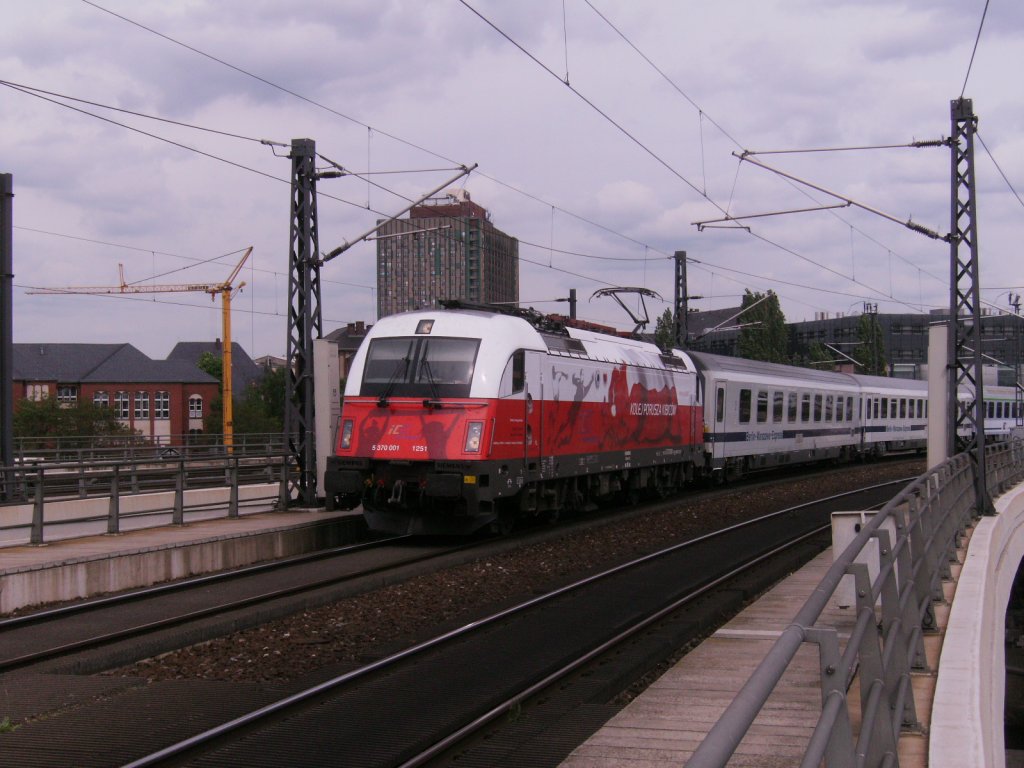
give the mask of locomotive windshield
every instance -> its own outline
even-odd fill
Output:
[[[381,338],[372,340],[368,349],[360,394],[365,396],[390,397],[469,397],[479,343],[478,339],[434,337],[403,337],[399,338]]]

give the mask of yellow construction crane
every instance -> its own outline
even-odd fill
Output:
[[[253,249],[250,245],[225,281],[216,283],[158,285],[150,284],[128,284],[125,279],[123,265],[119,265],[120,285],[111,287],[105,286],[91,286],[35,289],[25,292],[31,294],[68,294],[109,295],[178,292],[202,292],[210,294],[213,300],[219,295],[222,300],[222,334],[223,338],[222,357],[223,408],[222,413],[223,437],[228,452],[233,452],[233,416],[231,314],[230,306],[232,298],[247,284],[243,281],[234,287],[233,283]]]

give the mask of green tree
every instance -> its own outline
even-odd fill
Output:
[[[283,369],[265,371],[261,377],[236,398],[232,411],[233,421],[233,433],[238,434],[258,434],[279,432],[283,431],[287,371]],[[204,418],[204,428],[209,433],[220,433],[222,425],[223,400],[218,396],[210,405],[209,412]]]
[[[887,376],[887,371],[884,344],[884,337],[876,314],[872,312],[860,315],[857,332],[858,338],[858,344],[854,349],[852,355],[860,367],[860,372],[872,375]]]
[[[777,295],[769,290],[766,295],[746,289],[744,294],[741,306],[744,310],[738,317],[738,322],[745,326],[740,331],[737,343],[739,356],[744,358],[784,364],[789,362],[788,347],[788,334],[785,318],[780,306]]]
[[[815,341],[810,344],[808,348],[805,367],[813,368],[819,370],[834,371],[836,366],[835,363],[835,354],[828,349],[821,342]]]
[[[218,394],[208,405],[203,420],[205,434],[220,434],[223,430],[223,357],[207,351],[201,354],[196,366],[201,370],[216,378],[221,385]],[[237,423],[237,419],[234,415],[233,408],[233,425]],[[233,426],[234,431],[238,431],[237,427]]]
[[[666,350],[676,347],[677,343],[675,336],[675,317],[672,309],[666,308],[662,314],[656,319],[655,338],[655,342],[661,349]]]
[[[128,435],[133,433],[127,426],[119,422],[113,408],[97,406],[90,401],[80,401],[73,405],[62,404],[50,397],[38,401],[22,399],[15,404],[12,425],[13,435],[20,438],[39,438],[29,447],[48,448],[56,438],[73,437],[86,437],[91,438]]]
[[[217,379],[218,381],[223,382],[223,358],[208,351],[202,353],[197,363],[197,367]]]

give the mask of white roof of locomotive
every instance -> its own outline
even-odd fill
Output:
[[[483,310],[463,308],[420,310],[383,317],[370,329],[354,358],[349,372],[346,396],[357,393],[362,379],[367,349],[373,340],[379,338],[416,336],[417,327],[424,320],[433,320],[431,332],[420,336],[480,339],[481,343],[474,373],[472,390],[475,396],[494,396],[504,367],[512,353],[518,349],[535,350],[563,356],[663,369],[668,367],[657,345],[634,339],[618,337],[575,328],[567,328],[568,335],[543,333],[522,317]],[[675,350],[674,357],[689,371],[695,371],[693,363],[685,353]],[[545,339],[576,340],[580,345],[566,345],[567,349],[558,349],[557,344],[549,345]]]

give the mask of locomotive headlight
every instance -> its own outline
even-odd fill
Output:
[[[351,445],[353,429],[353,420],[347,418],[343,423],[340,444],[341,449],[349,449]]]
[[[468,453],[479,453],[483,428],[483,422],[477,421],[472,421],[468,425],[464,451]]]

